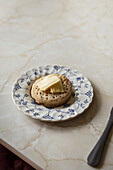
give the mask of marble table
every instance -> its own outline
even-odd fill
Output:
[[[113,102],[113,0],[102,0],[98,1],[82,0],[32,0],[0,0],[0,138],[0,142],[9,149],[26,161],[36,169],[53,170],[94,170],[86,162],[88,155],[103,131],[106,125]],[[25,115],[14,105],[11,94],[13,85],[17,78],[25,71],[44,64],[59,64],[81,71],[92,83],[94,88],[95,96],[93,102],[87,111],[85,112],[79,117],[69,121],[57,123],[47,123],[35,120]],[[108,141],[100,167],[103,170],[113,170],[113,129],[110,135]]]

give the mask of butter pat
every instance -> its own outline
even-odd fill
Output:
[[[56,83],[60,82],[60,80],[56,75],[52,74],[50,75],[49,75],[45,77],[44,78],[43,80],[37,83],[38,87],[43,91],[44,91],[48,90],[51,86],[56,84]]]
[[[59,81],[61,82],[58,82],[54,85],[50,87],[50,93],[57,93],[64,92],[63,86],[61,80]]]

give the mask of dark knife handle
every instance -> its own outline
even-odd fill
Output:
[[[105,129],[103,133],[95,146],[89,155],[87,159],[87,163],[92,166],[95,167],[97,167],[99,164],[101,160],[102,155],[104,148],[104,147],[106,143],[107,138],[113,124],[113,123],[109,118],[109,120]]]

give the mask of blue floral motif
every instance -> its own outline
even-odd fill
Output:
[[[62,115],[58,115],[58,117],[63,118],[64,118],[64,115],[60,114]]]
[[[29,112],[34,112],[34,109],[29,109]]]
[[[38,75],[38,72],[36,71],[33,73],[36,75]]]
[[[92,92],[90,90],[86,93],[85,94],[90,98],[92,96]]]
[[[43,109],[39,108],[36,109],[39,111],[43,111]]]
[[[76,80],[79,81],[81,80],[81,77],[77,77]]]
[[[26,80],[27,79],[29,79],[29,77],[27,73],[25,75]]]
[[[39,115],[39,113],[35,112],[34,115],[35,116]]]
[[[77,98],[77,102],[80,102],[81,101],[80,98]]]
[[[88,88],[89,84],[88,85],[87,83],[83,85],[85,86],[83,87]]]
[[[31,84],[29,80],[27,83],[29,87],[30,83]]]
[[[49,75],[49,73],[45,73],[45,75]]]
[[[38,104],[34,101],[35,100],[31,98],[31,102],[32,104],[36,104],[36,105]]]
[[[85,108],[85,104],[81,103],[80,106],[83,108]]]
[[[81,85],[78,85],[78,88],[81,88]]]
[[[63,69],[68,72],[71,70],[67,68]]]
[[[27,106],[28,102],[29,101],[24,101],[24,97],[20,99],[19,104],[19,105],[23,105]]]
[[[75,110],[73,109],[69,109],[69,113],[70,111],[71,115],[74,115],[75,114]]]
[[[53,119],[53,116],[52,118],[49,114],[47,115],[42,117],[42,118],[49,119]]]
[[[76,70],[72,70],[70,71],[74,74],[72,75],[77,75],[78,73],[78,71]]]
[[[82,77],[82,80],[84,80],[84,77]]]
[[[80,81],[79,82],[79,83],[77,87],[80,89],[80,87],[81,89],[83,85],[84,87],[84,81],[82,80]]]
[[[66,73],[61,74],[65,76],[68,77]]]
[[[27,105],[28,102],[26,101],[21,104],[26,105]]]
[[[19,103],[20,105],[25,101],[23,99],[20,99]]]
[[[20,83],[16,83],[15,85],[15,89],[16,91],[22,87],[18,84]]]
[[[61,67],[60,66],[56,66],[55,64],[54,68],[58,71]]]
[[[31,112],[29,111],[31,110],[26,110],[27,113]]]
[[[61,112],[61,110],[60,109],[56,109],[57,112]]]
[[[74,112],[76,110],[72,109],[69,109],[70,112]]]
[[[40,73],[42,73],[42,70],[40,70]]]
[[[86,104],[89,103],[87,99],[83,102]]]
[[[28,97],[30,95],[26,94],[25,93],[24,97]]]
[[[18,99],[20,96],[20,94],[15,95]]]
[[[49,69],[49,67],[47,67],[43,68],[48,71]]]
[[[20,79],[21,83],[24,82],[24,78],[22,78]]]

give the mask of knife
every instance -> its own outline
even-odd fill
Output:
[[[113,125],[113,106],[110,113],[110,116],[106,127],[100,138],[97,143],[92,150],[87,159],[87,162],[90,166],[97,167],[100,163],[104,148],[104,146],[105,146],[108,135]]]

